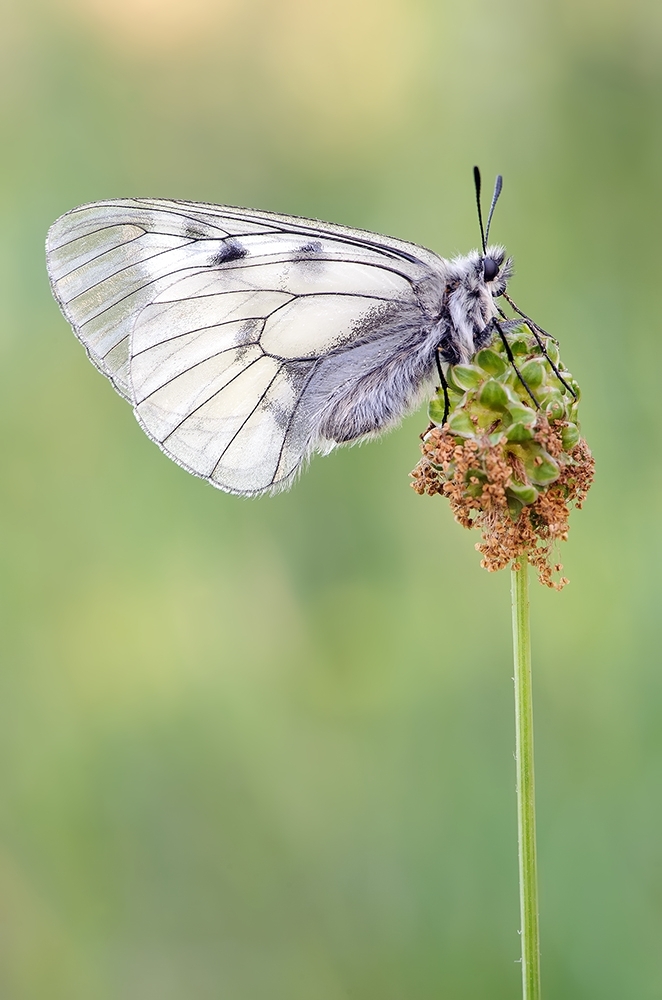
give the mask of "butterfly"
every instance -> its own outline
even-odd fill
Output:
[[[501,246],[486,246],[489,226],[502,183],[499,176],[485,232],[480,211],[480,173],[474,168],[482,248],[448,260],[421,246],[364,231],[293,216],[202,203],[141,198],[95,202],[66,212],[49,230],[46,247],[47,267],[54,296],[93,363],[132,406],[141,428],[175,463],[228,493],[250,496],[287,489],[310,455],[381,434],[418,406],[438,378],[448,399],[444,367],[469,360],[500,329],[496,297],[505,294],[513,263]]]

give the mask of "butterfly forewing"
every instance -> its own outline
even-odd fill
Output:
[[[144,430],[175,461],[224,490],[250,495],[287,486],[311,449],[328,450],[334,443],[380,429],[380,417],[362,406],[360,380],[379,372],[408,337],[415,346],[425,333],[430,318],[419,289],[443,285],[443,261],[425,249],[360,231],[297,218],[231,208],[154,200],[96,203],[70,212],[54,223],[47,241],[48,268],[55,296],[95,364],[131,403]],[[322,428],[325,415],[337,407],[348,385],[357,396],[346,436]]]

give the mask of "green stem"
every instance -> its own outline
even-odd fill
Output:
[[[535,818],[533,727],[528,574],[526,554],[513,564],[511,572],[512,615],[515,675],[516,745],[519,863],[523,1000],[540,1000],[540,962]]]

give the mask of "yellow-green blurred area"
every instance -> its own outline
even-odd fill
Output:
[[[141,432],[126,404],[90,364],[50,296],[42,251],[47,228],[59,214],[86,201],[135,195],[195,199],[312,216],[413,240],[449,257],[478,243],[470,168],[479,162],[488,188],[499,170],[505,183],[491,233],[515,255],[514,299],[562,342],[562,358],[583,387],[583,428],[599,464],[594,488],[561,553],[571,583],[561,595],[536,587],[532,596],[544,991],[546,1000],[657,1000],[662,994],[662,738],[660,296],[662,205],[662,6],[655,0],[326,0],[5,0],[0,27],[1,200],[0,397],[2,464],[0,731],[0,997],[13,1000],[512,1000],[520,991],[509,578],[481,571],[472,535],[458,527],[440,498],[419,498],[408,486],[426,419],[423,411],[381,441],[316,459],[290,493],[250,502],[215,491],[169,462]]]

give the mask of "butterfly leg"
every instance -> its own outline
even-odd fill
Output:
[[[535,396],[522,375],[516,363],[509,343],[505,335],[504,326],[507,330],[509,323],[502,325],[494,316],[489,322],[481,333],[481,340],[483,340],[490,329],[496,330],[504,346],[508,360],[512,367],[518,379],[533,402],[536,409],[540,409],[540,406]]]
[[[503,295],[510,305],[513,310],[520,316],[533,335],[543,355],[549,363],[556,376],[561,383],[576,400],[577,395],[571,386],[565,381],[558,368],[547,352],[545,344],[540,335],[551,336],[519,309],[510,297],[504,291]],[[505,315],[499,308],[499,314],[505,319]],[[511,323],[515,324],[519,321],[507,321]]]
[[[442,422],[442,426],[446,424],[450,409],[450,403],[448,391],[448,384],[441,364],[440,349],[438,346],[435,353],[435,358],[441,386],[444,396],[444,412]]]

